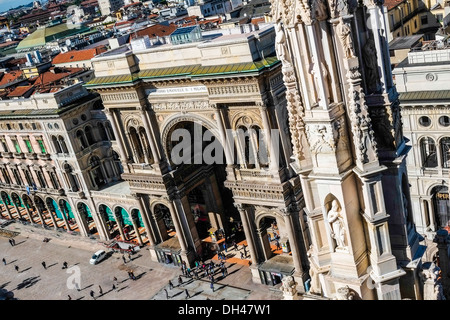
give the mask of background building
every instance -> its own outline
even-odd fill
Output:
[[[409,140],[409,144],[412,148],[412,155],[407,158],[407,162],[411,188],[411,196],[417,229],[422,234],[430,240],[434,239],[437,230],[444,228],[449,229],[450,213],[450,203],[448,193],[450,174],[450,114],[449,103],[450,99],[449,76],[450,47],[447,39],[440,41],[428,42],[409,52],[408,57],[393,70],[397,87],[400,93],[400,98],[402,109],[404,134]]]

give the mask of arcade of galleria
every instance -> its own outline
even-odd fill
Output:
[[[162,45],[136,51],[125,45],[92,58],[95,78],[87,83],[70,84],[63,90],[34,99],[1,100],[0,139],[3,147],[0,160],[2,219],[22,219],[39,227],[51,228],[101,240],[117,239],[132,241],[150,251],[152,259],[162,264],[193,265],[195,261],[212,257],[224,242],[245,240],[253,281],[271,286],[279,285],[287,299],[362,299],[366,300],[441,299],[449,294],[448,251],[448,233],[443,229],[424,235],[418,233],[410,194],[406,159],[411,148],[403,134],[400,102],[392,78],[382,5],[380,0],[272,0],[270,24],[245,33],[221,36],[211,40]],[[280,248],[274,249],[274,239],[279,242]]]

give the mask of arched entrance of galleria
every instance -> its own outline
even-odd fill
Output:
[[[224,241],[230,242],[243,237],[243,232],[237,232],[235,226],[239,219],[239,213],[234,206],[234,202],[231,191],[223,185],[226,178],[226,162],[223,148],[216,135],[199,121],[178,121],[168,129],[164,146],[178,195],[178,200],[173,201],[173,207],[167,203],[155,202],[152,206],[152,211],[158,226],[158,234],[162,241],[155,248],[159,262],[178,265],[181,260],[178,255],[180,250],[174,250],[177,246],[176,241],[186,241],[186,245],[195,248],[195,259],[207,259],[212,257],[222,250]],[[177,228],[176,217],[172,214],[176,211],[179,214],[183,210],[182,218]],[[182,228],[185,235],[183,240],[175,236]],[[186,222],[182,221],[185,216]]]

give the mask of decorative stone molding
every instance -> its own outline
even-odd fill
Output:
[[[330,124],[313,124],[311,125],[306,125],[306,132],[312,154],[327,153],[336,151],[336,145],[337,139],[336,131],[332,129]]]
[[[136,92],[124,92],[120,93],[101,93],[102,101],[108,103],[106,102],[126,101],[134,101],[139,100],[139,98]]]
[[[241,94],[245,95],[252,94],[259,94],[259,89],[257,84],[239,84],[237,85],[230,85],[218,86],[208,87],[208,92],[210,96],[218,96],[227,95],[225,96],[233,95],[237,95]]]
[[[201,110],[207,110],[212,109],[212,108],[208,101],[203,100],[199,100],[197,101],[174,102],[172,102],[152,103],[152,107],[154,111],[180,111]]]

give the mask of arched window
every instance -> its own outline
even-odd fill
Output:
[[[17,184],[20,185],[24,184],[23,183],[22,179],[18,170],[19,169],[13,168],[12,167],[12,171]]]
[[[92,129],[90,126],[87,126],[85,129],[85,135],[87,139],[88,145],[93,145],[95,142],[95,140]]]
[[[148,137],[144,128],[140,127],[142,128],[139,128],[139,135],[140,139],[143,149],[145,160],[148,163],[153,164],[154,162],[151,150],[148,139]]]
[[[47,187],[45,179],[43,174],[40,170],[36,170],[35,172],[38,179],[39,183],[41,187],[41,188],[45,188]]]
[[[96,156],[92,156],[89,162],[90,168],[91,168],[89,172],[90,172],[91,179],[94,186],[97,187],[103,186],[106,182],[102,171],[100,159]]]
[[[110,122],[106,122],[105,124],[105,128],[108,134],[110,140],[116,140],[113,130],[111,126]]]
[[[25,169],[23,170],[28,184],[29,186],[33,186],[34,182],[34,180],[29,170],[27,169]]]
[[[80,144],[81,150],[82,150],[88,147],[88,144],[85,137],[84,133],[80,130],[79,129],[76,133],[76,137],[78,140]]]
[[[442,167],[445,168],[450,168],[450,137],[445,137],[440,140],[440,144],[442,159]]]
[[[254,131],[251,133],[255,135],[256,154],[257,160],[261,167],[268,167],[269,165],[268,152],[266,144],[265,137],[260,127],[256,126],[252,126],[251,131]]]
[[[68,181],[71,189],[71,191],[75,192],[79,190],[80,189],[79,186],[76,175],[73,171],[73,169],[67,162],[64,166],[64,170]]]
[[[60,145],[56,136],[53,136],[51,137],[53,145],[55,149],[56,153],[62,153],[62,150]]]
[[[114,164],[118,173],[118,174],[122,174],[124,172],[123,169],[120,159],[119,154],[118,156],[117,152],[113,151],[113,158]]]
[[[62,151],[64,153],[69,153],[64,137],[60,136],[58,136],[58,140]]]
[[[59,182],[57,177],[55,173],[53,172],[49,172],[50,179],[52,183],[54,189],[59,189]]]
[[[105,126],[104,127],[103,123],[99,122],[98,124],[97,122],[97,126],[99,133],[100,137],[102,141],[106,141],[108,140],[108,136]]]
[[[135,162],[138,163],[145,163],[143,146],[140,138],[137,131],[134,127],[130,127],[129,132],[130,137],[133,149],[135,156]]]
[[[437,162],[436,147],[435,143],[433,139],[429,137],[425,137],[420,140],[420,148],[422,163],[422,167],[429,168],[433,168],[437,167],[438,163]]]
[[[1,168],[2,174],[6,184],[11,184],[11,180],[8,172],[7,169],[3,168]]]

